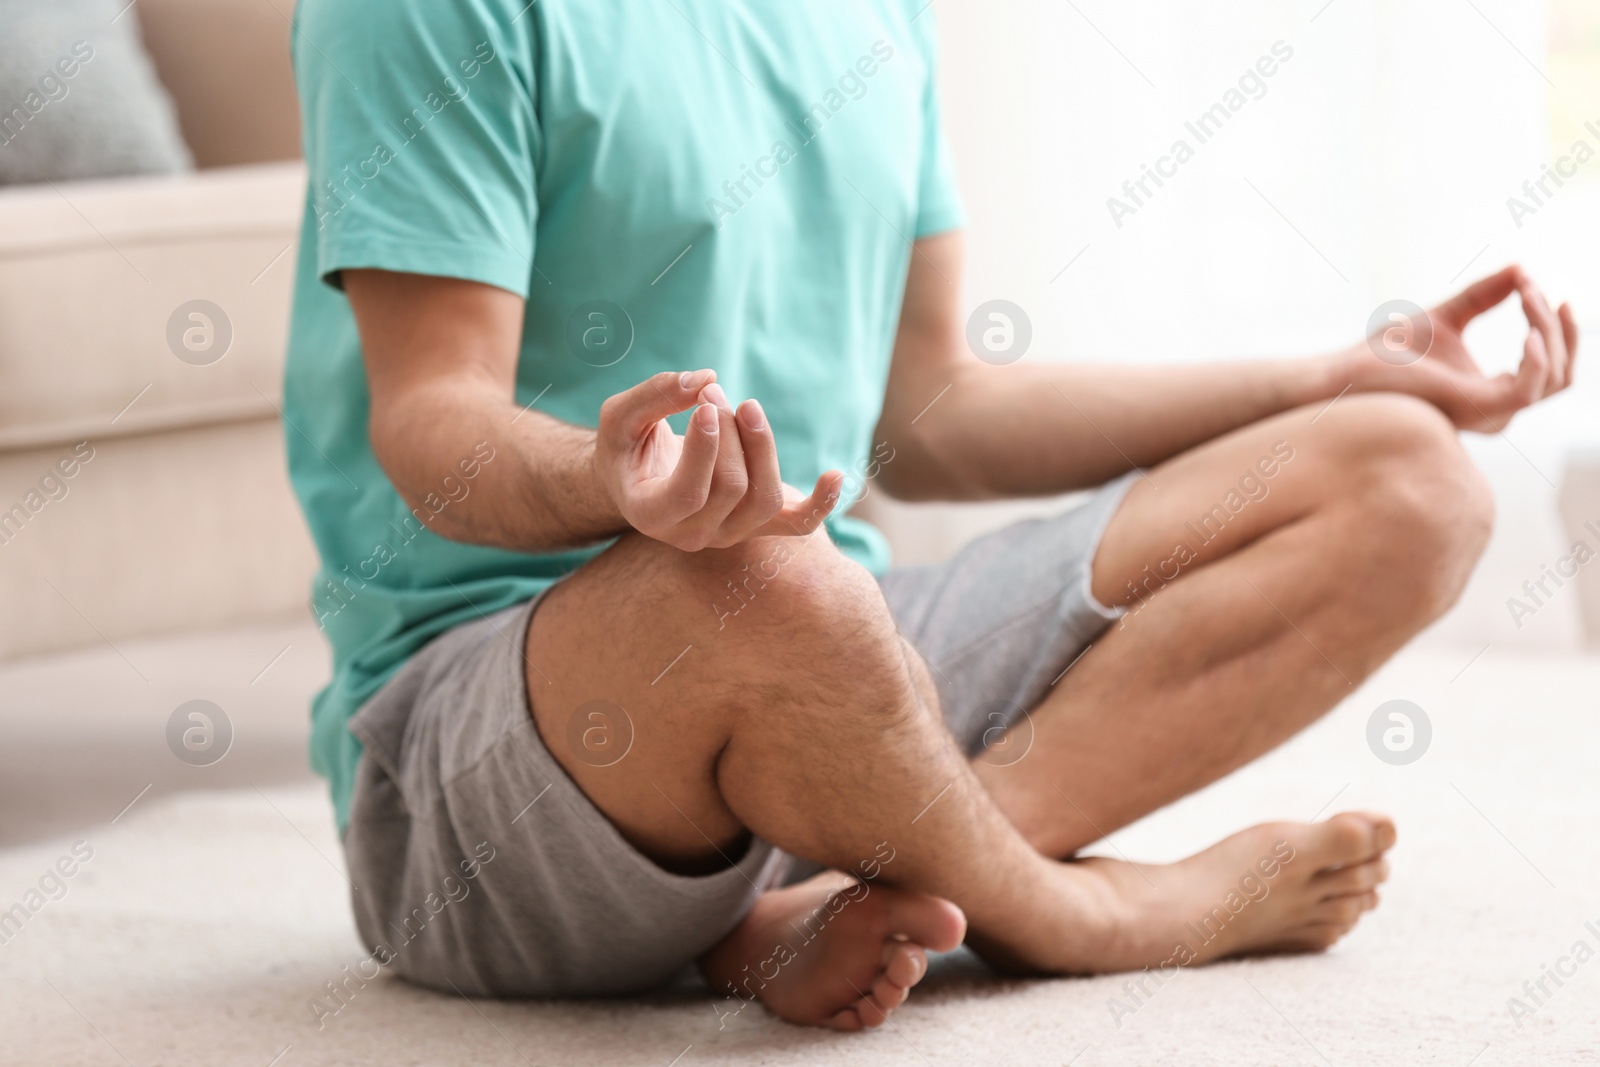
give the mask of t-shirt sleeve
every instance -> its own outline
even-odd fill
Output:
[[[535,160],[540,147],[533,73],[532,16],[512,0],[302,0],[296,15],[293,43],[319,277],[338,288],[344,269],[366,268],[458,278],[489,284],[526,297],[533,268],[537,215]]]
[[[937,83],[938,65],[937,35],[931,4],[924,7],[915,23],[925,60],[927,78],[924,90],[922,114],[923,122],[918,202],[915,237],[920,238],[959,228],[965,223],[965,216],[957,185],[952,155],[942,126]]]

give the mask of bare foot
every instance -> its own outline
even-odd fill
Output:
[[[838,872],[825,872],[801,884],[764,893],[738,927],[698,961],[712,990],[727,997],[717,1008],[724,1023],[753,999],[761,1000],[774,1014],[791,1022],[852,1030],[880,1025],[927,971],[926,950],[949,951],[961,944],[967,924],[958,907],[937,897],[855,880]]]
[[[1383,815],[1344,812],[1319,823],[1267,823],[1244,830],[1187,859],[1168,865],[1143,865],[1097,857],[1068,862],[1062,870],[1072,882],[1084,935],[1063,959],[1056,954],[1044,969],[1074,973],[1101,973],[1151,968],[1165,971],[1233,956],[1325,950],[1351,930],[1362,914],[1378,905],[1377,886],[1388,878],[1387,851],[1397,839],[1393,823]],[[999,966],[1037,971],[1040,963],[969,938],[970,943]]]

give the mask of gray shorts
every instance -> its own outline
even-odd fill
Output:
[[[665,871],[626,842],[549,754],[529,714],[522,647],[537,599],[447,633],[423,648],[350,722],[363,745],[344,842],[358,931],[376,963],[418,984],[478,996],[587,996],[635,993],[662,985],[733,929],[764,887],[784,881],[803,864],[756,838],[732,867],[701,877]],[[893,569],[880,584],[900,631],[925,656],[938,687],[943,715],[957,743],[974,756],[1043,697],[1053,683],[1117,615],[1090,594],[1089,571],[1103,531],[1131,482],[1131,475],[1099,489],[1086,502],[1054,518],[1021,522],[976,540],[941,565]]]

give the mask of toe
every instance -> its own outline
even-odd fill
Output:
[[[1386,881],[1389,875],[1389,866],[1386,858],[1379,858],[1350,866],[1320,872],[1313,881],[1312,888],[1321,895],[1321,899],[1364,894]]]
[[[1330,924],[1347,930],[1355,925],[1362,914],[1375,908],[1378,902],[1378,895],[1374,889],[1358,894],[1333,897],[1320,902],[1314,911],[1315,921],[1320,924]]]
[[[890,1011],[884,1006],[879,1004],[870,996],[866,996],[857,1001],[852,1007],[853,1012],[858,1016],[863,1026],[870,1028],[875,1028],[883,1024],[887,1018]]]
[[[843,1031],[857,1031],[863,1028],[863,1022],[854,1007],[844,1009],[834,1014],[829,1021],[830,1027]]]
[[[1394,841],[1394,825],[1385,817],[1362,813],[1346,812],[1333,816],[1318,826],[1320,831],[1309,850],[1316,865],[1320,869],[1349,866],[1365,862],[1382,854]]]
[[[1305,951],[1319,952],[1329,949],[1341,939],[1351,928],[1347,925],[1324,923],[1309,927],[1302,942]]]
[[[908,989],[918,983],[925,975],[927,968],[926,953],[920,945],[908,942],[891,941],[887,944],[884,955],[885,975],[895,985]]]
[[[895,1009],[905,1002],[909,992],[909,988],[894,983],[887,974],[879,978],[873,985],[871,993],[871,999],[878,1007],[886,1012]]]
[[[1397,830],[1392,819],[1385,814],[1374,812],[1359,812],[1354,814],[1367,820],[1372,827],[1373,855],[1380,855],[1393,847],[1397,841]]]

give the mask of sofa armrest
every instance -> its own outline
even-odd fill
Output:
[[[272,414],[279,395],[305,178],[300,163],[205,171],[187,176],[13,187],[0,192],[0,451]],[[169,343],[169,329],[180,306],[203,299],[220,307],[233,336],[224,356],[206,366],[180,357]]]

